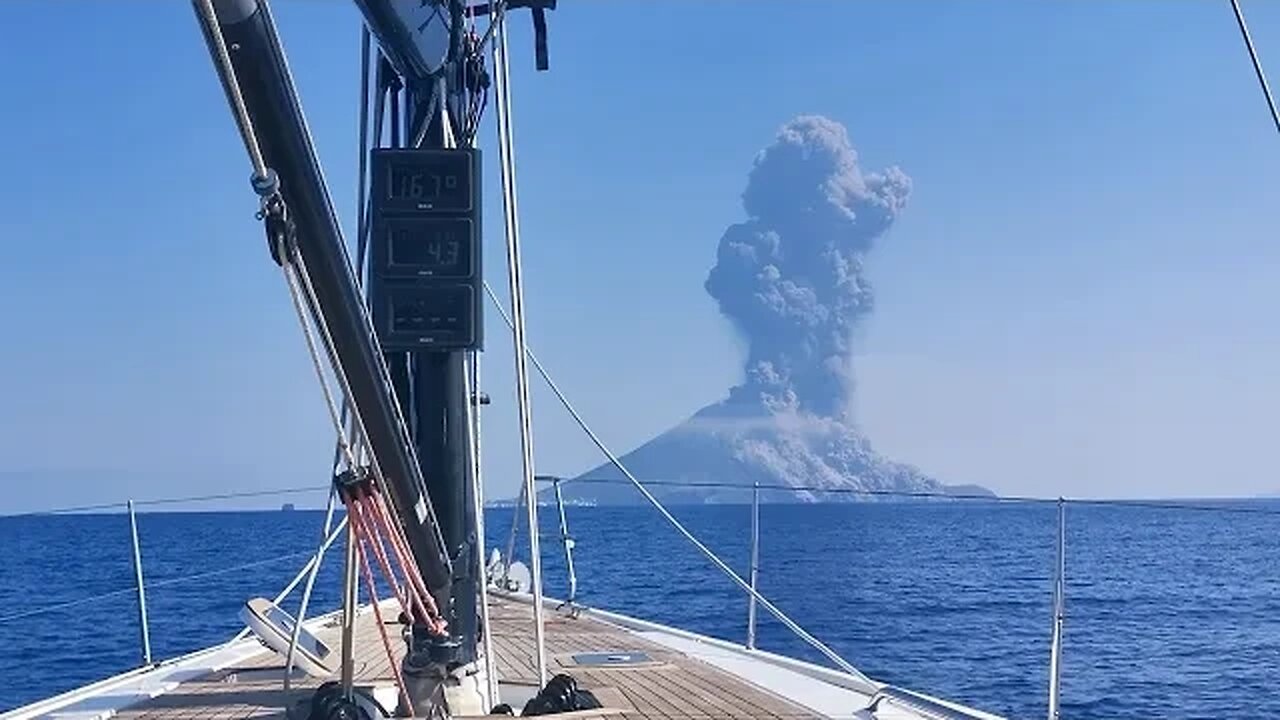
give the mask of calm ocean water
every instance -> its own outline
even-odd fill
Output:
[[[1054,507],[959,503],[774,506],[762,507],[761,590],[797,621],[873,677],[1021,718],[1043,717],[1045,707],[1054,529]],[[1068,508],[1068,597],[1063,676],[1065,718],[1280,718],[1280,515],[1087,506]],[[131,668],[140,661],[127,520],[124,515],[0,516],[0,711]],[[324,514],[300,511],[291,513],[160,513],[139,515],[155,657],[172,657],[226,639],[238,629],[237,612],[245,598],[276,593],[304,561],[300,556],[246,571],[182,578],[313,548]],[[582,600],[587,603],[741,642],[745,632],[746,603],[738,590],[648,508],[568,508]],[[749,509],[742,506],[677,507],[676,514],[735,568],[747,566]],[[543,544],[548,595],[565,594],[564,563],[552,512],[543,509]],[[820,661],[820,657],[767,615],[759,630],[762,648]],[[339,555],[333,554],[321,574],[315,607],[332,610],[338,602]],[[17,612],[114,591],[118,595],[52,612],[10,620]],[[489,510],[489,541],[504,544],[512,510]],[[1276,504],[1251,503],[1243,507],[1280,509]]]

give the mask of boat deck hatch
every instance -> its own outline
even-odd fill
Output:
[[[639,651],[619,651],[617,652],[600,652],[580,653],[572,655],[574,663],[581,666],[621,666],[647,664],[655,662],[647,653]]]

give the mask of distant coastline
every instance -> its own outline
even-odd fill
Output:
[[[948,499],[999,500],[1000,496],[992,490],[977,484],[942,485],[941,491],[929,493],[862,491],[855,488],[818,491],[802,488],[787,488],[775,486],[761,486],[761,502],[768,504],[837,504],[855,502],[898,503],[934,502]],[[666,483],[654,488],[663,491],[657,494],[666,505],[736,505],[750,503],[752,487],[748,485],[700,487],[695,482],[680,488]],[[646,504],[645,498],[624,483],[607,483],[614,487],[609,491],[593,494],[592,489],[607,484],[584,481],[565,480],[564,489],[574,488],[572,495],[564,498],[564,505],[575,507],[593,507],[600,506],[621,507]],[[556,506],[552,488],[539,488],[538,503],[539,507]],[[511,508],[519,502],[518,496],[487,501],[485,508]],[[618,485],[624,485],[623,492],[618,492]]]

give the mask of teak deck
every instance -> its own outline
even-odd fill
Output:
[[[822,716],[709,664],[647,640],[633,632],[590,617],[569,618],[548,606],[545,620],[548,673],[568,672],[582,688],[594,691],[605,710],[574,712],[573,717],[616,720],[665,720],[688,717],[697,720],[817,718]],[[243,718],[284,718],[287,707],[307,696],[321,681],[305,677],[295,681],[295,691],[284,693],[281,681],[282,658],[265,648],[247,662],[183,683],[165,693],[116,714],[122,720],[235,720]],[[537,680],[531,606],[522,602],[490,596],[490,615],[499,681],[534,686]],[[365,612],[357,619],[356,683],[394,682],[373,614]],[[653,662],[619,666],[585,666],[576,664],[574,654],[644,652]],[[336,620],[316,634],[336,650],[339,644]],[[404,652],[397,628],[389,628],[393,651]]]

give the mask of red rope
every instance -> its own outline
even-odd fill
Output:
[[[385,554],[381,539],[372,525],[366,524],[364,514],[366,509],[362,498],[354,498],[348,505],[348,512],[358,535],[363,541],[367,539],[372,547],[382,571],[398,600],[402,611],[408,614],[411,610],[405,592],[394,573]]]
[[[401,554],[396,535],[379,512],[381,496],[364,498],[361,509],[362,520],[371,535],[379,539],[374,548],[379,551],[379,559],[382,564],[384,572],[390,572],[390,564],[383,547],[381,534],[385,532],[405,579],[403,594],[404,609],[409,616],[414,616],[434,632],[443,632],[443,625],[438,619],[439,615],[433,602],[429,602],[429,595],[425,599],[414,582],[414,578],[417,568]]]
[[[398,562],[404,570],[409,583],[415,591],[414,596],[421,603],[426,614],[430,620],[427,624],[437,634],[443,634],[447,626],[441,617],[433,597],[427,589],[424,581],[416,565],[412,562],[406,539],[401,528],[390,520],[384,497],[380,494],[375,493],[372,499],[373,510],[372,514],[391,539],[391,545]]]
[[[412,555],[408,547],[407,539],[404,535],[402,528],[391,520],[390,512],[383,496],[379,493],[374,499],[374,510],[375,518],[391,537],[394,550],[400,563],[408,568],[407,573],[416,588],[423,594],[430,598],[420,572],[416,565],[410,561]]]
[[[390,642],[382,615],[372,572],[369,564],[365,547],[365,539],[357,529],[358,553],[362,571],[368,590],[383,645],[399,691],[406,708],[413,714],[413,706],[403,679],[401,671]],[[349,509],[353,503],[348,503]]]

